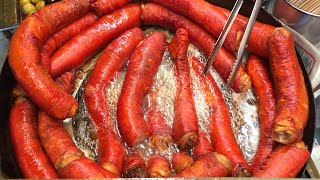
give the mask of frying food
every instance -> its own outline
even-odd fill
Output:
[[[177,177],[196,178],[234,176],[246,176],[278,178],[283,177],[295,177],[308,160],[310,153],[301,138],[308,119],[309,103],[303,75],[296,55],[292,36],[287,30],[256,22],[249,40],[248,47],[251,53],[245,68],[241,65],[230,90],[225,85],[235,61],[234,53],[236,53],[248,19],[239,14],[224,44],[206,76],[202,73],[205,61],[209,56],[226,21],[230,11],[201,0],[148,0],[142,3],[129,0],[63,0],[46,6],[27,17],[21,24],[12,38],[9,49],[9,64],[18,84],[14,91],[9,121],[10,134],[15,156],[24,178],[144,178],[148,177],[157,178]],[[92,140],[89,148],[79,145],[78,129],[69,128],[75,123],[87,122],[93,125],[89,136],[84,132],[85,138]],[[244,135],[246,130],[251,131],[258,145],[257,150],[251,149],[251,156],[243,145],[250,137]],[[240,99],[244,96],[253,97],[245,102],[257,115],[241,111],[242,101],[237,105],[235,99]],[[251,116],[256,122],[257,129],[244,128],[246,116]],[[74,118],[71,123],[65,118],[85,115],[87,121]],[[72,97],[71,93],[76,94],[80,104]],[[82,131],[86,131],[89,125],[83,125]],[[169,32],[160,28],[167,28]]]

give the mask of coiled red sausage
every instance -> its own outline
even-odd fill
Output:
[[[301,169],[305,164],[309,158],[310,157],[310,153],[307,148],[307,146],[306,148],[303,141],[297,143],[285,145],[281,145],[272,152],[266,160],[262,166],[261,169],[254,173],[254,177],[269,178],[295,178]]]
[[[208,58],[216,42],[216,41],[211,35],[201,28],[201,27],[185,17],[159,5],[151,3],[146,3],[148,4],[142,5],[142,23],[145,25],[154,25],[161,26],[167,28],[172,31],[176,31],[177,29],[182,28],[186,29],[188,33],[190,41],[193,44],[198,48],[199,48]],[[226,83],[236,59],[232,54],[225,50],[225,48],[221,47],[212,65]],[[238,71],[233,84],[232,87],[236,92],[241,92],[245,91],[251,87],[251,82],[249,76],[247,75],[243,66],[240,66],[239,71]]]
[[[51,74],[54,78],[65,72],[78,67],[82,65],[89,57],[102,48],[106,44],[126,30],[136,26],[139,26],[140,24],[141,9],[139,5],[135,4],[130,4],[109,14],[104,16],[99,19],[91,26],[73,38],[61,47],[52,55]]]
[[[65,27],[54,34],[46,41],[42,48],[40,53],[41,55],[41,63],[50,73],[51,65],[51,60],[50,56],[54,53],[53,52],[64,44],[69,40],[82,31],[93,24],[98,18],[98,16],[91,12],[88,12],[88,13],[69,24]]]
[[[109,114],[109,110],[106,103],[107,101],[107,97],[105,92],[112,79],[129,58],[139,42],[144,39],[144,33],[138,28],[136,27],[126,31],[117,38],[110,43],[104,50],[100,56],[95,66],[90,75],[87,83],[85,89],[84,96],[86,105],[90,116],[94,122],[96,126],[101,127],[105,127],[109,129],[114,130],[114,122],[110,119]]]
[[[9,47],[9,64],[15,77],[18,82],[30,97],[32,101],[51,116],[59,119],[63,119],[75,115],[78,108],[76,100],[70,95],[66,93],[63,89],[56,85],[48,73],[40,64],[40,50],[46,39],[48,38],[54,33],[70,22],[88,12],[90,3],[90,0],[64,0],[47,6],[27,17],[19,26],[12,38]]]
[[[203,77],[202,72],[204,65],[197,58],[193,57],[192,66],[199,78],[200,76],[201,87],[205,93],[206,97],[206,102],[210,109],[212,110],[210,114],[210,132],[211,142],[216,152],[224,155],[231,161],[232,167],[232,176],[251,176],[250,168],[248,164],[244,158],[241,150],[235,138],[231,125],[231,121],[230,117],[229,110],[225,102],[221,91],[215,81],[212,75],[209,73],[204,76]]]
[[[269,59],[275,87],[276,100],[276,113],[275,122],[272,131],[272,140],[285,144],[300,141],[308,118],[309,110],[308,97],[303,76],[296,54],[294,46],[294,41],[292,35],[284,28],[277,28],[271,36],[269,40]]]
[[[210,33],[216,38],[218,38],[227,20],[227,16],[216,7],[209,3],[203,0],[149,0],[152,2],[159,4],[175,11],[193,20],[194,21]],[[235,24],[233,24],[225,40],[224,47],[231,52],[237,52],[242,38],[243,32],[239,26]]]
[[[105,169],[113,173],[118,177],[121,177],[121,173],[123,164],[126,154],[125,146],[120,138],[113,130],[107,129],[104,128],[100,126],[101,127],[97,127],[98,147],[98,164]]]
[[[128,59],[140,41],[144,39],[144,33],[138,28],[136,27],[126,31],[108,45],[103,51],[90,75],[85,88],[84,97],[88,112],[97,129],[98,145],[98,161],[103,167],[120,176],[121,174],[122,166],[125,156],[125,148],[121,140],[115,132],[114,122],[110,119],[109,113],[109,109],[106,103],[107,101],[107,97],[105,91],[112,79]]]
[[[38,112],[38,132],[43,146],[51,162],[55,167],[59,174],[63,178],[112,178],[117,176],[99,166],[93,161],[85,157],[81,150],[75,145],[73,141],[69,135],[65,130],[63,124],[53,119],[43,112]]]
[[[9,121],[10,133],[11,140],[18,163],[22,173],[25,178],[48,179],[54,179],[59,178],[55,170],[52,165],[51,165],[47,156],[43,150],[41,144],[37,130],[36,118],[37,114],[37,110],[35,105],[29,100],[23,97],[18,97],[11,108]]]
[[[254,55],[250,55],[247,61],[247,71],[253,83],[253,88],[256,96],[258,100],[258,112],[260,124],[260,138],[257,150],[255,155],[252,160],[251,164],[251,168],[253,172],[257,171],[260,168],[264,161],[271,152],[274,144],[271,137],[271,130],[274,122],[276,111],[275,98],[275,94],[273,84],[271,79],[271,75],[268,70],[265,64],[258,57]]]
[[[153,82],[153,78],[156,73],[161,62],[162,58],[165,48],[165,35],[160,32],[155,32],[149,36],[142,42],[138,46],[130,58],[126,76],[123,84],[117,107],[118,126],[122,139],[127,143],[129,147],[134,147],[140,143],[148,137],[147,125],[143,117],[143,111],[142,109],[143,99],[148,92]]]
[[[198,120],[195,107],[191,85],[190,69],[187,57],[187,53],[189,41],[187,32],[185,29],[179,28],[176,33],[172,39],[168,47],[169,53],[173,60],[175,67],[175,74],[177,79],[178,85],[176,94],[174,102],[174,118],[172,128],[173,132],[173,136],[179,147],[183,150],[188,150],[193,148],[198,142]]]

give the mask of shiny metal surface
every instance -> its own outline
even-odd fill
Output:
[[[227,85],[229,87],[230,87],[236,75],[243,57],[245,49],[247,45],[247,42],[251,33],[252,30],[257,17],[262,4],[262,1],[260,0],[256,0],[254,7],[250,16],[250,18],[242,39],[241,42],[237,55],[237,59],[235,64],[232,69],[232,71],[228,80]]]
[[[320,28],[320,15],[313,14],[306,11],[300,9],[293,5],[287,0],[274,0],[274,1],[268,4],[267,8],[269,12],[270,13],[284,23],[291,27],[298,32],[308,39],[311,43],[315,44],[320,41],[320,34],[319,36]],[[318,3],[320,4],[320,0]]]

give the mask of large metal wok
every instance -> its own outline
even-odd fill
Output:
[[[18,167],[14,156],[12,147],[10,141],[8,125],[8,119],[11,102],[10,95],[11,97],[11,92],[16,82],[8,64],[7,59],[2,69],[0,76],[0,167],[0,178],[23,178]],[[298,55],[300,65],[303,72],[304,77],[308,93],[309,99],[309,117],[307,125],[304,131],[303,140],[308,147],[311,152],[312,148],[314,136],[315,122],[315,109],[314,98],[311,85],[306,71],[300,56]],[[258,21],[276,26],[281,26],[281,24],[266,12],[263,10],[261,10],[258,17]],[[253,7],[253,2],[249,1],[245,1],[239,13],[246,16],[249,16]],[[214,4],[226,8],[231,9],[235,2],[230,0],[229,1],[223,0],[210,0],[208,1]],[[298,176],[300,177],[304,177],[305,168],[303,168]]]

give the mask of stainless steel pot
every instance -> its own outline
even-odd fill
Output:
[[[320,15],[314,14],[301,9],[297,7],[291,3],[287,0],[273,0],[268,4],[266,8],[267,8],[268,12],[272,14],[281,21],[289,26],[301,34],[313,44],[315,44],[319,43],[320,39]]]

